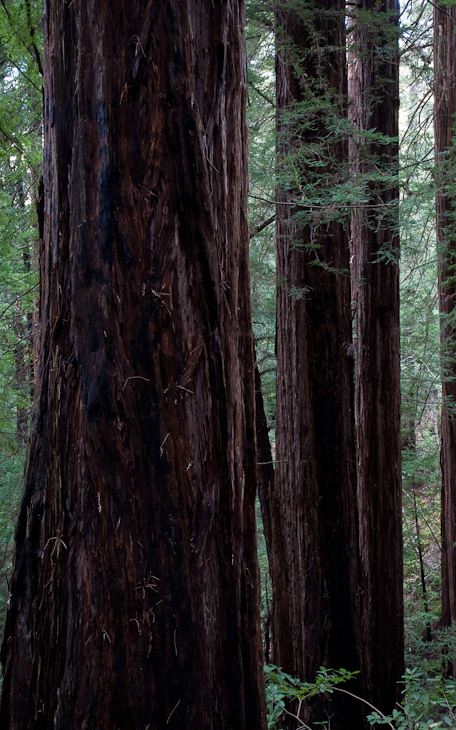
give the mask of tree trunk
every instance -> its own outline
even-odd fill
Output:
[[[154,2],[93,0],[58,3],[45,0],[45,229],[41,260],[41,362],[24,495],[16,535],[16,557],[2,658],[5,668],[0,725],[11,730],[171,729],[265,729],[259,618],[259,589],[255,524],[256,475],[253,348],[249,294],[246,132],[244,118],[246,95],[243,2],[204,0]]]
[[[284,597],[287,590],[285,556],[281,540],[280,523],[280,506],[277,500],[274,488],[275,474],[273,456],[270,442],[261,386],[261,379],[259,370],[257,365],[255,371],[256,399],[256,432],[258,463],[258,495],[260,504],[266,548],[268,558],[269,576],[272,582],[273,595],[277,596],[276,600],[273,599],[266,618],[264,634],[264,660],[267,665],[271,660],[271,627],[272,613],[281,609],[280,597]],[[282,618],[286,622],[286,615]]]
[[[362,0],[362,14],[355,18],[356,28],[350,35],[349,80],[350,115],[355,127],[365,133],[372,129],[384,136],[383,143],[362,135],[351,144],[352,170],[353,180],[367,176],[369,201],[365,206],[357,209],[352,221],[352,276],[356,315],[357,341],[356,424],[357,446],[358,494],[362,572],[361,606],[363,645],[363,676],[369,700],[385,713],[393,709],[400,690],[397,685],[404,671],[403,645],[403,617],[400,401],[399,265],[397,155],[399,87],[398,82],[398,5],[396,0],[382,0],[380,5],[371,0]]]
[[[336,215],[325,220],[312,219],[300,224],[300,188],[285,182],[278,191],[277,222],[277,369],[276,462],[274,496],[280,521],[272,544],[283,551],[282,561],[272,561],[274,612],[272,626],[274,663],[305,681],[313,681],[320,666],[359,670],[357,629],[359,622],[356,603],[358,592],[356,485],[354,431],[353,382],[348,235]],[[288,155],[299,170],[299,182],[321,192],[348,162],[347,143],[331,137],[327,102],[335,115],[345,116],[346,83],[344,37],[344,3],[319,0],[309,21],[288,9],[277,13],[278,36],[276,57],[279,173],[288,175],[292,166],[285,162]],[[331,700],[323,698],[308,714],[305,721],[326,720],[331,714],[331,728],[351,730],[362,727],[363,706],[335,693]],[[311,162],[298,160],[302,151],[311,156],[315,145],[327,162],[317,177]],[[312,119],[296,105],[311,98],[315,111]],[[280,576],[280,565],[286,566],[286,571]]]
[[[29,398],[33,385],[33,356],[32,352],[33,340],[33,312],[25,312],[23,305],[21,293],[15,293],[13,328],[16,341],[14,347],[14,354],[16,374],[16,396],[17,400],[16,411],[16,432],[18,444],[22,449],[27,443],[30,410],[31,403]],[[17,185],[16,194],[19,211],[24,212],[25,202],[24,183],[21,179]],[[25,273],[30,273],[31,263],[30,252],[26,246],[21,255]]]
[[[442,623],[446,628],[456,625],[456,411],[456,363],[454,351],[456,337],[455,310],[456,283],[454,277],[454,269],[456,258],[456,234],[454,220],[454,194],[448,188],[454,189],[454,146],[453,141],[456,110],[456,40],[455,36],[456,8],[447,3],[439,2],[434,7],[434,40],[435,104],[434,125],[437,192],[436,197],[436,226],[438,255],[439,303],[441,319],[442,386],[441,452],[442,490],[441,524],[442,536]],[[455,656],[450,656],[447,672],[456,677]]]

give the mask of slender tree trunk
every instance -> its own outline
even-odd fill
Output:
[[[454,187],[454,124],[456,117],[456,39],[455,34],[456,8],[444,2],[438,2],[434,7],[434,40],[435,104],[434,125],[437,192],[436,199],[437,246],[438,250],[439,304],[441,319],[442,383],[441,454],[442,488],[441,528],[442,534],[442,623],[446,628],[456,625],[456,409],[456,361],[454,355],[454,345],[456,336],[455,309],[456,284],[454,278],[454,268],[456,257],[456,235],[454,221],[454,193],[449,193],[448,186]],[[448,673],[456,676],[455,657],[449,657]]]
[[[413,534],[412,529],[409,525],[405,511],[403,510],[403,521],[409,536],[410,541],[418,559],[420,572],[420,578],[424,612],[426,616],[426,641],[432,642],[432,629],[430,621],[430,617],[424,557],[419,520],[419,513],[416,495],[417,486],[412,479],[408,484],[406,493],[410,500],[409,490],[413,495],[413,517],[415,525],[415,534]],[[401,444],[401,453],[408,452],[416,456],[416,430],[414,417],[410,419],[406,425],[406,433],[402,435]],[[410,396],[416,401],[417,394],[415,386]]]
[[[30,403],[26,397],[30,392],[31,331],[24,319],[24,314],[19,295],[14,308],[14,314],[13,327],[16,340],[14,348],[14,352],[16,376],[16,396],[17,400],[16,411],[16,429],[17,441],[20,447],[24,448],[26,444],[28,433],[28,423],[30,411]]]
[[[255,510],[256,475],[253,347],[249,295],[246,129],[244,119],[246,94],[243,2],[204,0],[154,2],[93,0],[56,3],[45,0],[45,225],[41,262],[42,355],[24,495],[16,535],[16,556],[2,657],[5,673],[0,711],[0,726],[11,730],[178,729],[256,730],[265,728],[259,621],[259,580],[256,553]]]
[[[415,488],[415,484],[412,484],[413,494],[416,535],[416,543],[420,569],[420,576],[423,599],[423,605],[426,616],[426,640],[431,643],[432,639],[432,630],[430,620],[426,581],[424,560],[419,522]]]
[[[353,291],[356,308],[357,345],[356,420],[358,488],[362,574],[361,600],[363,647],[363,676],[369,700],[384,712],[392,711],[400,691],[397,683],[404,672],[401,493],[400,381],[399,285],[398,191],[397,177],[399,88],[398,83],[398,5],[396,0],[384,0],[379,4],[371,0],[361,0],[362,14],[355,18],[356,28],[350,35],[349,80],[350,116],[356,128],[363,132],[373,130],[385,136],[381,144],[362,136],[351,144],[353,181],[358,176],[377,176],[368,185],[370,200],[366,206],[357,210],[352,222],[352,265]]]
[[[255,378],[256,428],[257,451],[258,461],[258,493],[262,517],[264,535],[268,556],[268,566],[277,554],[271,550],[274,530],[272,523],[276,517],[276,512],[271,505],[274,481],[274,471],[273,458],[268,429],[261,386],[261,380],[258,365],[255,366]],[[271,618],[268,614],[264,623],[263,644],[265,664],[270,662],[270,624]],[[281,556],[282,552],[279,548],[277,558]]]
[[[16,373],[17,404],[16,409],[16,431],[18,443],[21,447],[25,446],[27,441],[30,410],[31,403],[29,397],[33,379],[33,357],[32,353],[33,333],[33,317],[32,312],[25,313],[21,293],[16,293],[16,299],[14,307],[14,315],[13,328],[16,339],[14,350]],[[17,186],[16,195],[19,209],[24,210],[25,202],[24,184],[21,179]],[[30,253],[26,248],[21,255],[24,267],[24,272],[30,273],[31,259]]]
[[[283,186],[278,192],[277,221],[277,368],[276,465],[273,497],[279,519],[273,545],[282,551],[281,562],[287,569],[279,575],[280,561],[272,562],[274,609],[272,626],[274,663],[306,681],[313,681],[320,666],[359,669],[357,629],[359,625],[356,602],[358,593],[356,486],[354,432],[353,385],[348,235],[342,224],[333,220],[298,223],[300,189]],[[346,87],[344,25],[344,4],[323,0],[313,5],[311,22],[288,9],[277,12],[278,50],[276,59],[279,153],[279,171],[290,171],[283,159],[300,153],[302,145],[324,145],[329,129],[327,122],[327,100],[342,118],[345,113]],[[325,720],[329,711],[332,728],[354,730],[363,726],[361,705],[341,696],[315,704],[306,721]],[[333,140],[323,149],[328,161],[320,174],[330,180],[347,160],[347,143]],[[310,119],[295,104],[307,100],[311,94],[318,110],[312,124],[305,128]],[[303,184],[309,185],[315,170],[296,159]]]
[[[255,372],[256,398],[256,429],[258,464],[258,493],[261,510],[264,534],[268,559],[269,573],[272,583],[273,596],[277,596],[276,600],[272,600],[270,612],[266,619],[266,623],[264,635],[264,656],[266,664],[271,661],[271,630],[272,612],[276,612],[276,622],[278,619],[277,612],[283,609],[283,604],[280,598],[285,596],[287,589],[285,556],[281,539],[280,518],[280,508],[274,488],[275,474],[273,456],[270,442],[262,392],[260,374],[257,366]],[[282,620],[286,622],[286,615],[282,615]]]

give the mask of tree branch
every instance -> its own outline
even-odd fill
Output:
[[[261,224],[259,225],[250,232],[250,240],[261,232],[272,223],[275,221],[276,216],[274,215],[273,215]]]

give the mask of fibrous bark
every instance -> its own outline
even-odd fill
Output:
[[[5,673],[0,712],[1,728],[45,730],[180,728],[255,730],[264,727],[254,500],[256,488],[253,345],[250,321],[246,168],[244,10],[242,1],[199,0],[155,2],[91,0],[45,1],[45,216],[41,263],[41,360],[25,487],[16,535],[16,556],[2,657]]]
[[[454,194],[450,191],[454,184],[454,124],[456,117],[456,40],[455,35],[456,9],[447,3],[439,2],[434,7],[434,34],[435,104],[434,125],[437,192],[436,197],[436,227],[438,258],[439,306],[441,317],[442,387],[441,453],[442,489],[441,525],[442,539],[442,623],[446,628],[456,625],[456,419],[456,363],[454,355],[454,345],[456,336],[455,315],[456,284],[454,278],[454,266],[456,254],[456,239],[454,221]],[[455,657],[450,655],[447,672],[456,676]]]
[[[362,674],[368,699],[383,712],[391,712],[400,694],[399,682],[404,671],[403,642],[400,398],[399,263],[397,155],[399,89],[398,24],[399,10],[396,0],[363,0],[355,12],[353,29],[349,37],[349,81],[350,117],[356,130],[351,145],[352,179],[366,185],[368,202],[359,206],[353,217],[351,232],[353,296],[356,312],[356,420],[358,495],[362,576],[361,602],[363,659]],[[369,135],[372,130],[381,137],[375,141]]]
[[[276,466],[272,508],[278,515],[272,537],[273,553],[283,552],[281,562],[275,556],[271,562],[275,612],[272,620],[273,662],[304,681],[313,681],[320,666],[359,670],[357,628],[360,624],[356,605],[358,593],[357,533],[353,386],[348,232],[340,221],[339,210],[334,215],[325,207],[319,220],[308,215],[304,191],[312,186],[324,196],[325,186],[332,186],[348,159],[347,140],[334,134],[330,123],[346,114],[346,73],[344,31],[344,3],[322,0],[294,12],[288,6],[277,13],[278,51],[276,56],[279,172],[286,177],[292,164],[298,169],[301,188],[285,183],[278,191],[277,220],[277,373]],[[331,702],[321,701],[308,712],[306,721],[331,719],[331,727],[348,730],[363,727],[361,705],[334,695]],[[316,160],[320,152],[324,163],[312,166],[308,159]],[[302,110],[298,104],[310,102],[310,108]]]

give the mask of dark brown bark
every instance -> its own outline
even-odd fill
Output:
[[[456,40],[455,36],[456,8],[444,2],[438,2],[434,8],[434,37],[435,105],[434,124],[437,191],[436,196],[436,223],[438,258],[439,306],[441,317],[442,385],[441,452],[442,492],[441,522],[442,540],[442,623],[446,628],[456,625],[456,419],[456,361],[454,355],[454,345],[456,336],[455,309],[456,284],[454,278],[454,266],[456,258],[456,233],[454,223],[454,196],[448,190],[449,185],[454,186],[454,124],[456,117]],[[455,657],[449,657],[448,673],[456,676]]]
[[[398,79],[398,5],[396,0],[362,0],[361,7],[371,15],[356,17],[356,29],[350,35],[349,81],[350,115],[355,127],[364,132],[372,130],[385,135],[384,145],[362,137],[352,143],[353,176],[377,176],[369,184],[370,201],[358,209],[352,220],[352,273],[354,298],[356,306],[357,352],[356,415],[358,490],[362,576],[361,604],[363,645],[363,677],[369,700],[385,713],[392,710],[400,693],[397,683],[404,672],[403,638],[400,402],[400,365],[398,231],[397,145],[399,92]]]
[[[259,622],[259,589],[255,524],[256,474],[253,347],[249,295],[245,105],[244,3],[203,0],[154,2],[91,0],[45,1],[45,220],[41,264],[42,354],[25,488],[16,535],[16,557],[2,658],[5,672],[0,711],[0,726],[11,730],[154,729],[259,729],[265,727]]]
[[[273,527],[272,523],[278,511],[271,506],[274,484],[274,465],[272,451],[268,432],[268,428],[261,387],[261,380],[258,366],[255,366],[255,373],[256,430],[257,449],[258,463],[258,492],[262,517],[269,562],[273,561],[275,557],[280,558],[283,552],[280,548],[276,551],[272,550],[273,538]]]
[[[16,414],[16,432],[18,443],[22,448],[26,445],[31,402],[29,397],[33,378],[33,359],[32,350],[33,316],[31,312],[24,312],[22,296],[19,292],[16,297],[14,305],[13,328],[15,339],[14,353],[16,376],[16,395],[17,399]],[[25,204],[25,197],[23,181],[19,180],[16,191],[16,198],[19,209],[23,212]],[[30,252],[26,248],[21,256],[25,272],[30,272],[31,262]]]
[[[413,535],[412,529],[409,525],[404,511],[404,522],[419,562],[421,587],[424,612],[427,618],[426,623],[426,641],[432,642],[432,629],[430,621],[430,616],[424,557],[419,519],[419,513],[416,495],[418,485],[411,479],[407,486],[408,490],[413,496],[413,515],[415,526],[415,530]],[[413,418],[407,422],[405,435],[403,425],[402,427],[401,450],[402,455],[407,451],[415,457],[417,445],[415,421]]]
[[[255,371],[256,399],[256,429],[258,464],[258,495],[260,504],[269,568],[269,573],[272,583],[273,598],[266,621],[264,641],[264,654],[265,662],[268,663],[273,660],[271,653],[271,625],[273,620],[280,624],[287,621],[287,615],[283,614],[279,617],[279,613],[283,608],[283,604],[279,597],[284,597],[288,588],[286,577],[285,555],[281,538],[280,519],[280,508],[274,488],[275,474],[273,457],[264,407],[259,370],[256,366]]]
[[[15,382],[17,403],[16,408],[16,433],[18,445],[24,449],[27,441],[30,410],[31,403],[30,399],[32,354],[31,329],[32,323],[28,315],[23,312],[21,304],[21,297],[19,296],[15,304],[13,326],[16,342],[14,348],[15,370]]]
[[[414,509],[416,536],[416,548],[418,556],[420,568],[420,577],[424,611],[426,615],[426,641],[431,642],[432,640],[432,629],[430,621],[430,616],[428,600],[427,588],[425,570],[424,560],[418,514],[415,486],[416,485],[412,484]]]
[[[313,681],[320,666],[359,670],[357,628],[359,624],[356,603],[358,591],[356,488],[353,395],[353,359],[351,353],[351,325],[348,235],[342,224],[333,220],[299,225],[297,221],[299,190],[280,189],[277,210],[277,367],[276,466],[273,499],[280,523],[273,537],[274,551],[282,550],[281,564],[286,568],[281,576],[278,560],[271,564],[274,595],[273,629],[273,662],[304,681]],[[346,85],[344,37],[344,3],[321,0],[312,7],[311,27],[301,16],[288,10],[277,14],[279,33],[276,63],[279,151],[279,169],[284,156],[308,143],[325,145],[327,109],[318,114],[313,129],[299,130],[300,122],[287,124],[284,113],[296,110],[295,104],[314,95],[317,105],[330,97],[340,116],[345,115]],[[361,704],[335,694],[331,700],[323,699],[310,710],[306,721],[331,719],[331,728],[354,730],[363,726]],[[325,151],[331,159],[320,173],[329,181],[340,172],[340,164],[348,160],[347,142],[333,140]],[[300,168],[303,184],[309,184],[315,171],[304,165]],[[321,47],[314,50],[316,36]]]

